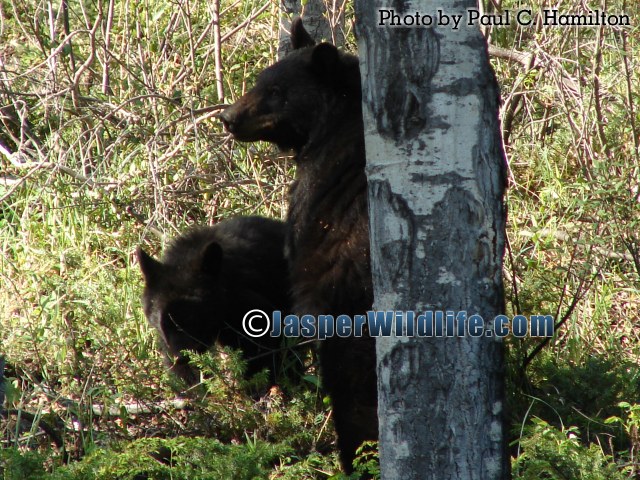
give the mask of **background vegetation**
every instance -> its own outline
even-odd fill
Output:
[[[138,244],[158,254],[168,240],[192,225],[209,224],[233,215],[255,213],[282,218],[292,169],[291,161],[268,145],[236,145],[212,116],[250,87],[256,74],[276,59],[278,3],[260,0],[209,2],[199,0],[87,1],[0,0],[0,353],[6,357],[6,404],[1,416],[0,471],[5,479],[326,478],[337,469],[328,404],[317,392],[312,371],[302,387],[287,393],[275,388],[259,399],[247,397],[232,371],[242,367],[231,352],[222,364],[214,354],[198,360],[215,375],[201,387],[186,391],[165,372],[140,306],[141,279],[133,253]],[[640,8],[636,1],[562,2],[562,11],[587,14],[589,8],[630,15],[632,28],[501,27],[486,31],[493,45],[505,49],[491,59],[502,87],[504,136],[509,160],[509,243],[505,272],[509,313],[555,315],[559,334],[545,346],[535,339],[509,341],[509,389],[515,478],[582,479],[639,478],[640,372],[640,126]],[[534,12],[553,7],[545,0],[527,2]],[[500,8],[518,8],[519,2],[504,0]],[[347,29],[351,30],[352,13],[347,11]]]

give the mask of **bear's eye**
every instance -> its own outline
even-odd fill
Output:
[[[268,95],[272,97],[277,97],[281,96],[282,91],[280,87],[278,86],[272,86],[268,88]]]

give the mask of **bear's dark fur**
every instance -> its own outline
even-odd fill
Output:
[[[289,55],[260,74],[254,88],[220,115],[228,131],[241,141],[265,140],[294,151],[297,171],[289,196],[287,249],[291,271],[293,312],[297,314],[363,314],[372,307],[372,284],[370,266],[365,158],[359,69],[357,57],[340,52],[332,45],[325,43],[315,45],[299,19],[292,24],[291,39],[294,49]],[[375,342],[366,332],[363,338],[329,338],[320,343],[320,360],[323,383],[333,402],[333,412],[342,466],[347,472],[351,471],[356,448],[364,441],[378,439]]]
[[[247,377],[268,368],[271,374],[271,381],[275,383],[282,360],[281,339],[267,335],[257,338],[250,337],[243,332],[242,323],[244,315],[252,309],[260,309],[270,315],[275,310],[286,312],[290,310],[288,265],[284,255],[285,227],[283,222],[260,217],[235,217],[211,227],[197,228],[177,238],[166,251],[161,263],[139,248],[137,253],[141,269],[146,283],[143,295],[144,312],[150,324],[158,330],[161,344],[171,370],[190,385],[196,383],[199,375],[189,364],[189,358],[181,352],[189,349],[202,354],[216,344],[240,349],[247,361]]]

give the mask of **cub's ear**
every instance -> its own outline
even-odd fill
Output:
[[[222,262],[223,252],[222,247],[216,242],[210,242],[204,249],[202,259],[201,270],[206,273],[214,275],[218,274],[220,270]]]
[[[143,276],[147,284],[151,284],[163,276],[163,265],[148,254],[141,247],[137,247],[136,253]]]
[[[338,50],[334,45],[327,43],[321,43],[313,49],[311,62],[314,69],[317,73],[323,76],[330,77],[338,72],[340,67],[340,59]]]
[[[294,50],[315,45],[315,42],[309,34],[305,29],[303,25],[302,21],[300,17],[296,17],[293,21],[291,25],[291,35],[290,33],[291,44]]]

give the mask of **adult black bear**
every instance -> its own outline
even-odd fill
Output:
[[[293,312],[297,314],[363,314],[372,307],[372,284],[370,266],[365,158],[359,69],[357,57],[340,52],[332,45],[325,43],[316,45],[298,19],[292,23],[291,39],[294,50],[286,57],[261,73],[254,88],[220,115],[225,127],[237,139],[243,141],[265,140],[294,151],[297,171],[289,196],[287,249],[291,271]],[[356,448],[364,441],[378,439],[375,342],[366,332],[363,338],[331,338],[320,342],[320,363],[324,386],[331,397],[342,467],[350,473]]]
[[[246,335],[242,326],[243,317],[250,310],[259,309],[270,315],[273,310],[289,311],[290,305],[289,296],[290,288],[287,262],[284,256],[285,226],[283,222],[260,217],[235,217],[211,227],[197,228],[177,238],[165,253],[161,263],[139,248],[137,254],[146,283],[143,295],[144,312],[151,325],[158,330],[161,344],[171,371],[191,385],[197,382],[198,374],[189,364],[189,358],[181,352],[189,349],[203,354],[215,344],[241,349],[247,362],[247,377],[268,368],[273,383],[279,375],[283,359],[280,338],[267,335],[257,338]],[[257,322],[253,328],[261,327]]]

